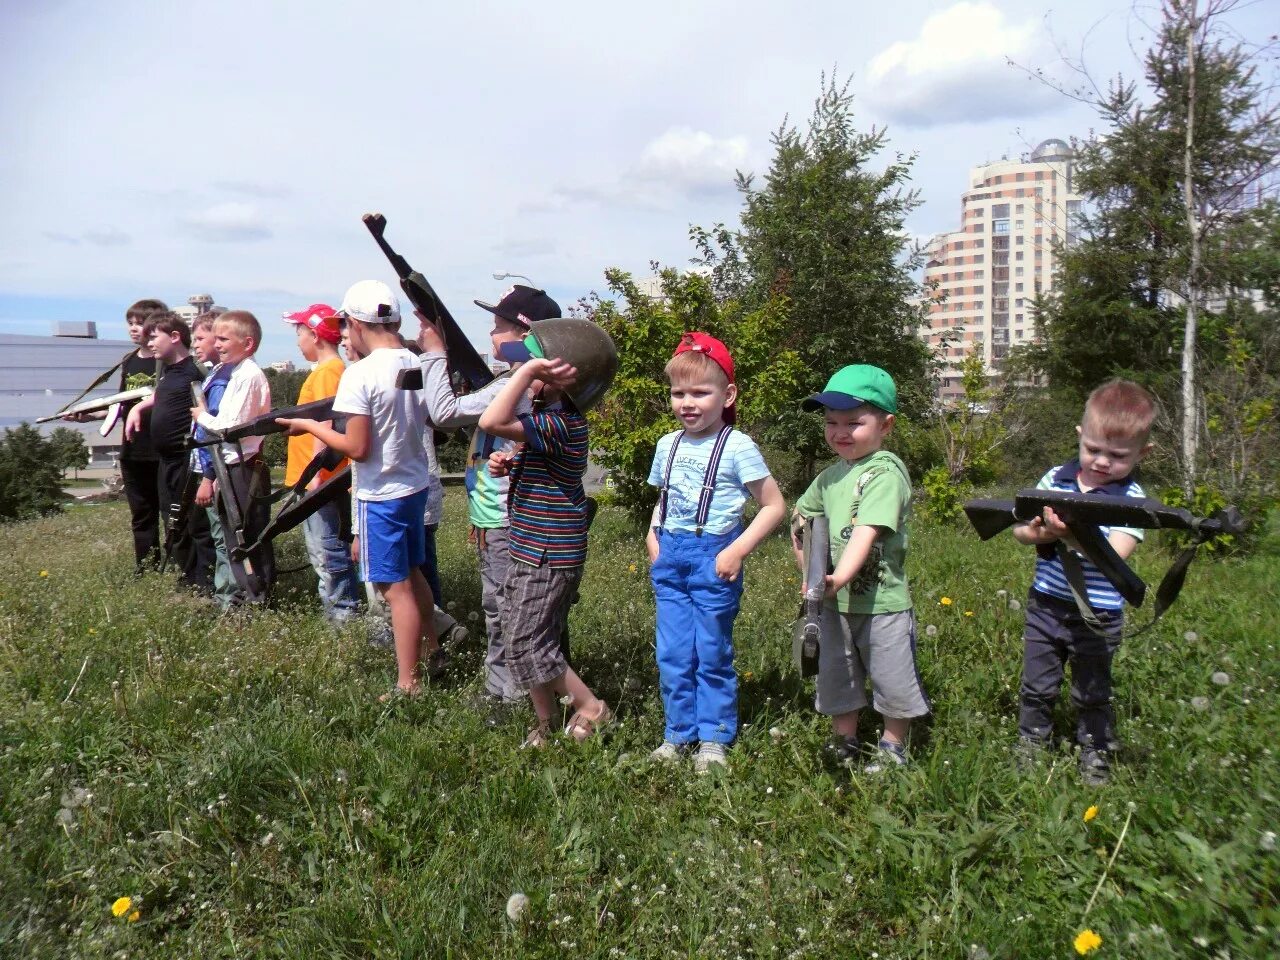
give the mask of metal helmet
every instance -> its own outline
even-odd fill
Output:
[[[594,322],[579,318],[549,318],[534,324],[526,338],[535,340],[545,358],[559,358],[577,368],[578,374],[576,382],[566,390],[565,394],[579,412],[585,414],[599,402],[613,381],[618,368],[616,347],[607,332]]]

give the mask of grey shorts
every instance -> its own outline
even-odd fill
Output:
[[[927,715],[931,710],[915,661],[916,639],[914,611],[910,610],[885,614],[847,614],[824,606],[815,709],[820,713],[833,716],[858,711],[867,705],[866,682],[870,676],[873,708],[884,717],[907,719]]]
[[[570,609],[583,573],[583,567],[559,568],[545,564],[538,567],[513,561],[501,592],[502,627],[505,644],[505,657],[512,684],[518,690],[523,691],[559,678],[569,668],[561,644]]]

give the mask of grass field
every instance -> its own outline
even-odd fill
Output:
[[[798,589],[784,539],[774,538],[748,563],[748,592],[737,630],[743,732],[726,773],[705,778],[645,761],[663,731],[652,646],[653,608],[639,536],[616,510],[602,509],[572,630],[579,669],[618,711],[621,721],[603,741],[518,752],[527,717],[492,731],[470,707],[483,657],[478,639],[458,651],[452,676],[417,702],[377,703],[392,681],[391,659],[357,633],[333,634],[316,614],[309,573],[288,575],[279,607],[250,619],[217,619],[207,604],[178,596],[160,576],[132,581],[124,508],[115,504],[3,529],[0,550],[0,955],[16,957],[833,957],[1028,958],[1076,956],[1072,941],[1087,928],[1102,939],[1093,957],[1272,957],[1280,955],[1280,776],[1277,765],[1280,604],[1280,539],[1274,531],[1252,559],[1198,561],[1181,601],[1156,630],[1125,645],[1117,660],[1119,732],[1126,745],[1111,786],[1083,788],[1066,752],[1026,776],[1012,766],[1021,623],[1031,555],[1007,538],[982,546],[966,530],[913,528],[911,573],[921,631],[921,668],[937,712],[914,732],[914,766],[879,778],[827,769],[818,754],[826,732],[789,660],[788,628]],[[446,591],[464,622],[478,607],[478,581],[465,542],[459,491],[452,491],[440,548]],[[1138,567],[1152,582],[1170,559],[1148,544]],[[516,922],[505,911],[512,893],[525,893],[529,906]],[[303,561],[297,538],[286,541],[286,567]]]

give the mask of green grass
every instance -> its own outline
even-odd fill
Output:
[[[1066,957],[1086,926],[1104,938],[1096,957],[1271,957],[1280,952],[1277,762],[1280,596],[1275,530],[1250,560],[1201,560],[1181,600],[1156,630],[1125,645],[1116,662],[1118,727],[1127,745],[1112,785],[1092,792],[1079,784],[1067,753],[1026,777],[1011,766],[1022,618],[1008,603],[1024,596],[1032,560],[1007,537],[983,546],[967,531],[914,526],[911,571],[921,629],[921,667],[937,713],[915,731],[913,768],[879,778],[833,772],[818,757],[827,731],[787,658],[797,585],[784,540],[774,537],[748,565],[748,593],[736,632],[744,729],[727,774],[701,779],[644,761],[663,729],[652,647],[653,609],[639,536],[614,509],[602,509],[572,630],[580,672],[617,708],[621,722],[604,741],[519,752],[525,717],[490,731],[466,704],[477,690],[483,650],[474,638],[457,659],[453,677],[419,701],[382,707],[375,698],[392,683],[391,659],[357,634],[333,634],[316,614],[309,574],[287,576],[280,607],[251,619],[216,620],[207,604],[176,596],[163,578],[132,581],[124,507],[108,504],[2,530],[0,559],[0,955],[28,957]],[[463,619],[478,608],[477,579],[465,539],[459,491],[450,491],[449,520],[440,533],[445,587]],[[1124,842],[1087,918],[1082,914],[1131,815]],[[522,922],[508,921],[503,906],[514,891],[532,901]],[[139,921],[113,918],[110,906],[122,894],[135,898]],[[1169,559],[1148,545],[1139,567],[1152,581]],[[285,543],[285,566],[303,562],[296,535]]]

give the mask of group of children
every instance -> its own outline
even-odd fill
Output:
[[[296,326],[300,352],[313,366],[298,402],[331,397],[346,429],[310,419],[279,420],[290,436],[286,482],[293,482],[322,444],[352,461],[352,543],[342,540],[341,504],[322,509],[306,521],[306,541],[326,615],[339,623],[357,614],[362,580],[389,609],[398,669],[393,695],[420,695],[419,670],[437,678],[449,663],[433,611],[441,593],[434,563],[434,529],[439,520],[439,481],[434,470],[433,429],[473,428],[467,473],[468,514],[481,574],[486,631],[485,697],[496,708],[530,698],[537,719],[524,744],[534,749],[548,742],[559,698],[574,709],[565,733],[583,741],[611,722],[613,714],[570,665],[566,626],[585,565],[591,508],[582,486],[589,448],[586,414],[610,385],[612,344],[586,320],[561,320],[559,306],[542,291],[516,286],[496,304],[476,303],[493,314],[492,348],[513,370],[479,391],[458,396],[449,378],[443,333],[422,315],[415,345],[401,338],[399,300],[384,283],[366,280],[351,287],[336,311],[320,303],[284,318]],[[656,653],[666,724],[654,760],[675,761],[691,753],[698,773],[724,764],[739,727],[732,630],[743,592],[745,558],[784,520],[787,505],[754,441],[734,427],[738,395],[732,354],[720,340],[691,332],[678,342],[665,372],[678,429],[659,439],[648,479],[659,493],[646,540],[657,613]],[[821,515],[829,520],[831,572],[826,578],[815,706],[832,721],[831,759],[872,772],[906,764],[910,722],[931,712],[917,665],[916,623],[905,567],[912,488],[906,465],[884,447],[897,415],[896,384],[877,366],[842,367],[802,407],[823,417],[825,440],[839,461],[821,472],[794,505],[793,542],[802,571],[799,525]],[[1047,507],[1041,517],[1015,526],[1014,537],[1039,553],[1027,607],[1018,758],[1032,762],[1051,742],[1053,709],[1069,662],[1082,778],[1091,785],[1106,782],[1115,745],[1110,668],[1122,633],[1123,602],[1116,590],[1077,550],[1069,528]],[[1155,407],[1149,393],[1118,379],[1095,389],[1083,409],[1077,458],[1047,471],[1040,488],[1142,498],[1133,470],[1147,454]],[[137,445],[149,422],[163,503],[185,484],[182,394],[203,375],[187,354],[192,339],[181,320],[161,310],[146,317],[136,337],[140,360],[158,359],[162,367],[155,394],[128,416],[126,442]],[[203,362],[219,361],[204,380],[205,405],[184,411],[197,436],[261,415],[271,407],[265,376],[251,360],[262,334],[253,315],[237,311],[194,325],[195,351]],[[199,585],[199,566],[218,556],[213,588],[228,605],[236,600],[219,532],[226,515],[214,510],[188,526],[187,582]],[[231,482],[249,503],[270,484],[252,437],[237,451],[224,445]],[[140,564],[151,548],[143,535],[134,455],[125,474]],[[883,717],[883,733],[865,759],[858,735],[860,711],[869,704]],[[1119,527],[1102,530],[1122,558],[1134,550],[1143,532]],[[1079,609],[1063,560],[1081,567],[1093,617]],[[209,506],[214,491],[202,447],[197,505]],[[273,564],[265,545],[251,566],[269,582]],[[421,390],[399,388],[402,371],[422,369]],[[245,534],[251,541],[266,519],[250,516]],[[743,520],[750,499],[759,505],[750,523]],[[354,363],[342,366],[340,343]]]

